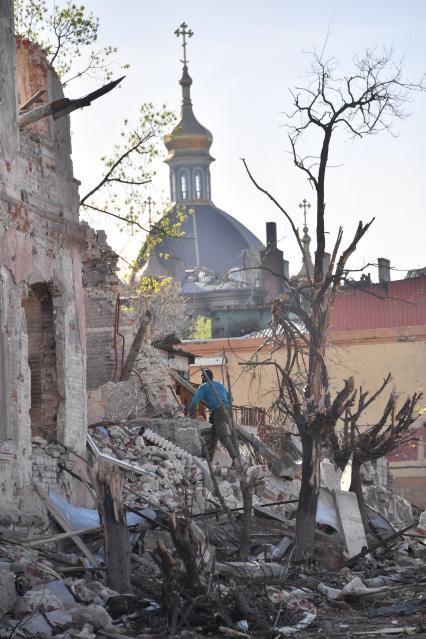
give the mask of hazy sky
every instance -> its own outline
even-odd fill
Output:
[[[213,133],[212,197],[215,204],[241,221],[264,242],[266,221],[277,221],[281,248],[289,260],[291,273],[300,269],[300,258],[282,214],[251,185],[239,159],[244,156],[258,180],[273,193],[284,206],[302,221],[298,204],[305,197],[314,204],[314,194],[305,179],[292,164],[286,134],[284,112],[292,109],[289,88],[305,83],[310,51],[321,48],[329,31],[326,53],[339,59],[343,71],[350,70],[353,55],[368,48],[394,45],[397,59],[404,57],[407,77],[416,81],[426,70],[426,2],[422,0],[322,0],[306,0],[302,3],[286,0],[130,0],[87,0],[85,4],[101,19],[101,43],[118,46],[120,62],[132,64],[122,88],[72,116],[74,170],[83,194],[96,180],[101,169],[99,159],[118,139],[124,117],[135,120],[140,103],[151,101],[160,107],[163,103],[180,112],[180,42],[172,33],[183,20],[196,32],[189,45],[189,70],[193,79],[192,98],[196,118]],[[344,226],[347,242],[359,219],[377,218],[360,246],[354,266],[359,266],[378,257],[389,257],[394,267],[404,269],[426,266],[425,233],[425,188],[426,94],[415,95],[407,110],[412,114],[406,121],[396,123],[397,138],[384,133],[361,140],[337,138],[332,155],[333,164],[341,165],[328,173],[326,223],[330,245],[340,223]],[[106,218],[96,217],[90,222],[98,228],[105,228],[113,248],[128,258],[134,257],[140,238],[121,233]],[[168,194],[168,168],[159,162],[156,181],[151,193],[155,201]],[[66,91],[72,98],[88,87],[73,83]],[[393,279],[404,275],[394,272]]]

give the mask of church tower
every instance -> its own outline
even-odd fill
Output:
[[[164,137],[164,142],[168,152],[165,162],[170,166],[170,201],[180,204],[200,203],[211,203],[210,163],[215,160],[210,154],[210,149],[213,139],[211,132],[199,123],[193,112],[190,92],[192,81],[188,71],[186,46],[188,39],[194,34],[183,22],[175,32],[178,37],[182,36],[183,58],[183,69],[182,76],[179,82],[182,88],[181,119],[172,132]]]
[[[175,31],[175,35],[182,38],[183,56],[181,60],[183,67],[180,83],[182,96],[180,121],[171,132],[163,138],[168,153],[165,159],[170,171],[170,198],[172,205],[171,222],[178,222],[180,212],[184,211],[187,215],[180,227],[181,237],[164,237],[152,247],[148,260],[145,264],[141,263],[141,273],[158,277],[169,276],[182,282],[186,279],[188,283],[194,272],[205,272],[222,276],[245,265],[264,248],[261,242],[239,221],[213,204],[211,194],[210,166],[214,159],[209,152],[214,138],[210,131],[198,122],[194,114],[191,97],[192,80],[188,72],[187,41],[193,34],[185,22]]]

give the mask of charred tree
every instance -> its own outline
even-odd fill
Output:
[[[118,592],[122,593],[131,592],[131,556],[129,534],[123,511],[123,488],[124,480],[123,473],[118,467],[114,467],[108,462],[100,459],[93,474],[95,490],[98,498],[99,510],[104,527],[104,543],[106,567],[107,585]]]
[[[367,462],[374,462],[383,457],[390,454],[402,446],[416,441],[416,429],[411,428],[418,416],[416,407],[423,394],[415,393],[406,399],[398,410],[398,396],[394,388],[390,393],[380,417],[375,424],[361,424],[360,419],[364,418],[366,409],[379,400],[391,380],[391,375],[389,374],[375,393],[370,394],[361,387],[358,392],[358,399],[353,408],[348,410],[343,419],[343,426],[330,449],[334,460],[337,466],[343,469],[352,457],[352,465],[350,490],[356,493],[359,507],[366,529],[368,529],[368,523],[362,487],[361,466]]]

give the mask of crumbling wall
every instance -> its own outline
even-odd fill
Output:
[[[100,230],[96,231],[85,224],[87,243],[83,256],[83,283],[85,294],[87,345],[87,390],[93,390],[112,380],[115,372],[120,372],[118,357],[119,357],[120,348],[114,349],[114,332],[115,312],[118,289],[118,279],[116,274],[118,257],[107,244],[105,231]]]
[[[32,459],[31,434],[46,435],[42,428],[47,425],[47,436],[79,452],[85,447],[86,431],[85,367],[85,314],[82,275],[81,249],[85,241],[85,231],[79,224],[78,211],[79,207],[78,182],[74,179],[70,154],[69,117],[55,122],[51,117],[19,132],[17,122],[16,87],[20,105],[31,97],[40,89],[44,89],[43,103],[63,96],[60,81],[37,46],[18,42],[17,79],[15,83],[15,46],[12,23],[12,2],[1,3],[0,20],[0,79],[2,107],[0,111],[0,320],[0,379],[3,383],[0,395],[0,502],[4,510],[10,513],[16,511],[30,512],[37,507],[31,495]],[[37,408],[34,403],[38,384],[43,400]],[[42,340],[37,356],[37,341]],[[44,294],[37,300],[37,290]]]
[[[124,381],[108,382],[94,389],[88,391],[88,425],[104,422],[118,423],[124,420],[138,418],[146,416],[152,417],[157,416],[168,417],[181,412],[180,406],[172,391],[172,380],[167,362],[161,351],[146,343],[141,348],[134,370],[129,380]]]

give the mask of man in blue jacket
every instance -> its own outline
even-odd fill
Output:
[[[234,445],[231,439],[229,426],[230,418],[229,412],[230,400],[229,394],[226,388],[218,381],[213,381],[213,372],[209,369],[203,369],[202,376],[202,383],[197,390],[189,407],[189,413],[191,417],[194,417],[197,405],[201,400],[207,405],[211,413],[212,430],[209,450],[210,458],[214,457],[213,456],[219,439],[227,450],[234,461],[237,456]]]

